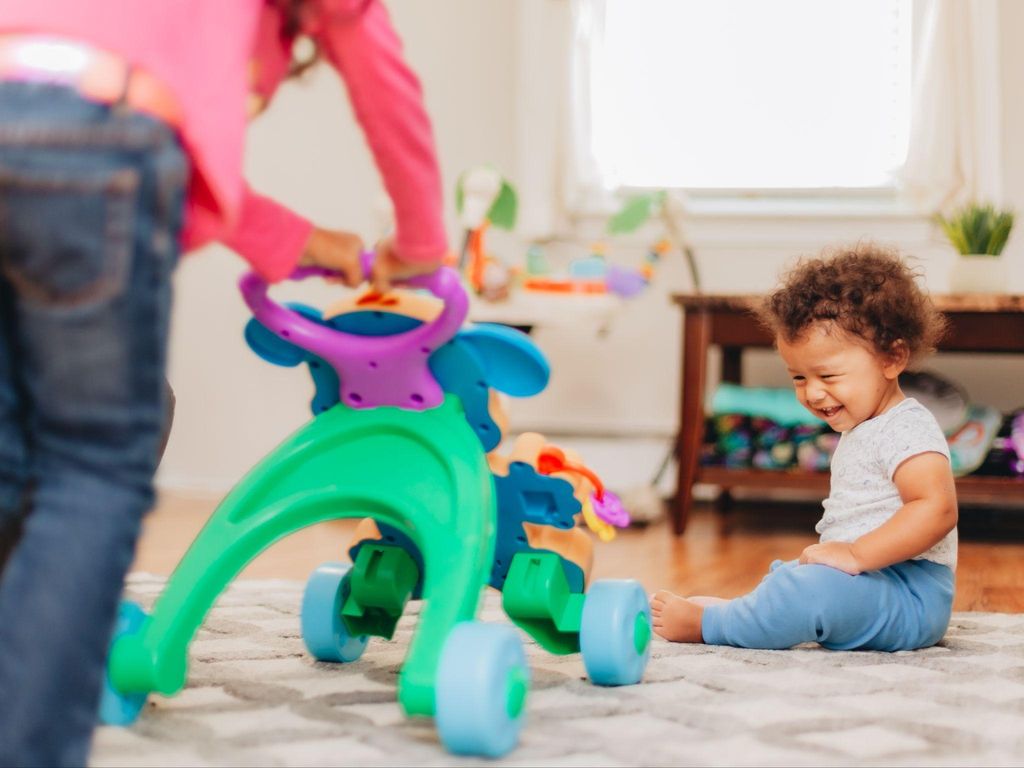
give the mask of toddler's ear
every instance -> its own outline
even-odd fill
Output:
[[[886,356],[886,361],[883,370],[887,378],[895,379],[908,367],[910,356],[908,346],[904,340],[900,339],[893,344],[891,349]]]

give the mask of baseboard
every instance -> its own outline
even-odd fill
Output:
[[[627,423],[619,419],[583,419],[571,418],[547,418],[542,422],[511,420],[509,432],[513,434],[525,432],[538,432],[547,436],[571,436],[597,438],[672,439],[676,434],[676,425],[657,420],[641,421],[631,420]]]

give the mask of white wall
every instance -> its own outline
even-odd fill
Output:
[[[176,421],[159,480],[164,487],[226,490],[255,462],[308,418],[309,378],[296,370],[275,368],[257,359],[242,342],[241,331],[248,317],[234,284],[244,269],[241,260],[217,246],[187,258],[178,273],[170,374],[179,401]],[[641,299],[624,305],[604,338],[591,327],[538,329],[536,339],[553,364],[551,387],[535,399],[512,402],[513,429],[530,428],[548,432],[672,433],[677,419],[680,317],[667,298],[670,292],[689,288],[683,265],[676,258],[665,264],[654,287]],[[411,62],[420,75],[434,122],[448,200],[459,172],[484,161],[513,174],[516,156],[516,27],[519,10],[514,0],[433,0],[391,0],[389,6]],[[250,182],[322,224],[353,229],[370,240],[380,234],[381,186],[335,75],[322,66],[306,82],[287,85],[251,130],[247,157]],[[691,227],[708,291],[754,292],[769,286],[790,257],[816,252],[823,245],[867,237],[894,243],[920,259],[932,290],[944,290],[952,251],[921,222],[900,218],[818,216],[808,220],[747,215],[739,218],[701,216]],[[1016,39],[1024,28],[1024,3],[1001,0],[1002,24],[1005,177],[1007,202],[1024,211],[1024,150],[1016,138],[1024,133],[1024,56]],[[974,399],[1007,409],[1024,403],[1019,361],[951,355],[935,359],[933,367],[963,382]],[[785,378],[772,353],[749,353],[746,370],[750,384],[785,385]],[[1011,290],[1024,291],[1024,238],[1019,231],[1007,247],[1013,270]],[[300,296],[314,303],[332,295],[324,286],[280,289],[280,297]],[[493,238],[494,251],[517,261],[523,249],[514,237]],[[449,234],[457,237],[453,211],[449,210]]]
[[[158,480],[165,487],[225,490],[270,449],[308,418],[309,377],[291,369],[277,369],[253,356],[240,336],[248,315],[235,286],[245,264],[226,249],[214,246],[186,258],[178,271],[169,376],[178,398],[176,420]],[[513,1],[445,0],[441,3],[393,0],[388,4],[409,60],[421,78],[435,128],[446,192],[452,190],[460,170],[483,161],[510,168],[513,157],[513,46],[514,8]],[[252,124],[247,151],[247,175],[254,187],[275,197],[323,225],[353,229],[371,242],[380,234],[381,184],[362,136],[353,119],[341,84],[329,67],[320,66],[303,82],[284,85],[268,112]],[[308,300],[331,295],[328,290],[304,287],[282,289],[278,296]]]

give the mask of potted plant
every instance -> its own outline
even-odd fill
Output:
[[[982,204],[971,202],[947,216],[939,214],[936,219],[949,240],[959,254],[954,261],[950,276],[950,291],[955,292],[1002,292],[1006,290],[1007,274],[1002,252],[1011,232],[1014,221],[1014,211],[997,208],[990,204]]]

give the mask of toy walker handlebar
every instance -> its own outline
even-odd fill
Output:
[[[429,274],[421,275],[393,281],[400,285],[428,290],[437,297],[447,302],[453,290],[453,285],[444,277],[445,268],[440,268]],[[312,277],[322,277],[327,278],[336,277],[339,273],[323,267],[308,266],[310,267],[297,267],[287,279],[294,280],[300,280]],[[360,256],[360,261],[364,280],[369,280],[372,274],[372,268],[375,255],[373,251],[363,251]],[[456,280],[454,288],[461,291],[461,287]]]
[[[435,407],[443,401],[443,392],[428,368],[427,361],[431,353],[451,339],[459,331],[468,311],[468,298],[456,272],[443,266],[434,273],[399,281],[403,284],[428,289],[445,303],[442,311],[434,320],[402,333],[386,336],[362,336],[345,332],[308,318],[276,302],[268,296],[268,285],[262,277],[251,272],[243,276],[239,285],[244,299],[256,319],[278,337],[322,358],[336,370],[341,381],[340,398],[347,406],[359,408],[392,405],[415,409]],[[299,267],[288,279],[301,280],[311,277],[330,277],[336,273],[320,267]],[[361,255],[364,274],[369,275],[374,254],[367,252]]]

